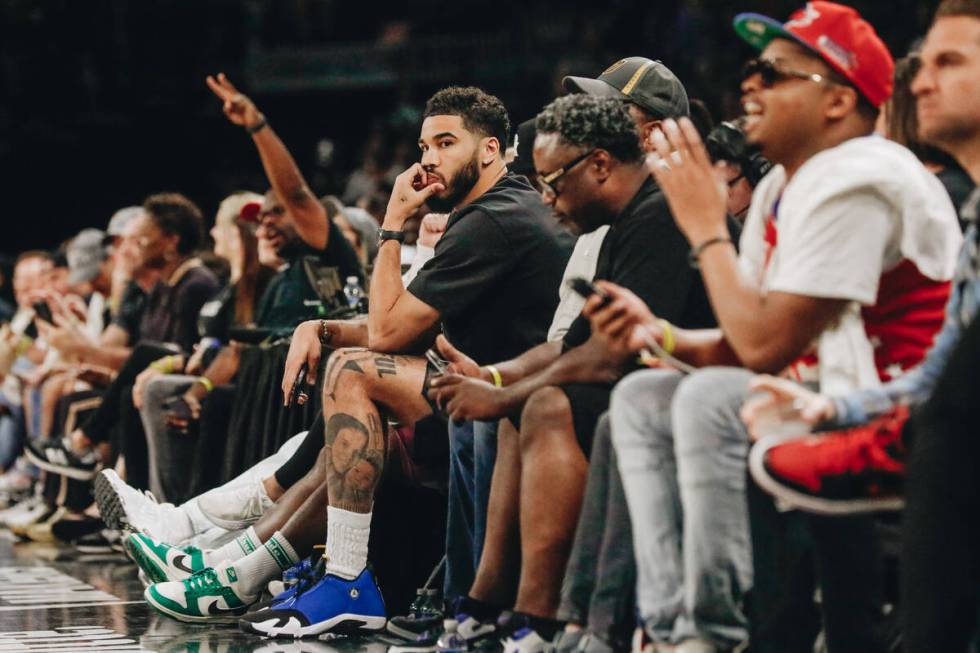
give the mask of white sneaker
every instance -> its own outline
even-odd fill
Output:
[[[544,639],[534,630],[530,628],[522,628],[514,633],[504,641],[503,649],[503,653],[552,653],[554,650],[553,642]]]
[[[95,496],[102,519],[109,528],[116,530],[133,530],[147,534],[159,541],[170,543],[179,543],[192,534],[190,523],[184,511],[170,503],[159,504],[149,491],[142,492],[133,488],[120,479],[114,470],[107,469],[101,471],[95,478]]]
[[[212,491],[200,496],[197,500],[198,506],[203,514],[217,526],[230,530],[243,529],[256,522],[274,503],[268,496],[261,480],[258,480],[219,491]]]
[[[699,638],[694,638],[685,640],[674,648],[675,653],[719,653],[719,649],[712,643]]]
[[[0,512],[0,525],[6,525],[13,521],[15,522],[21,519],[21,516],[37,508],[37,506],[45,504],[43,500],[39,495],[34,495]]]

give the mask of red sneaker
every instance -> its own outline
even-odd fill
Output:
[[[817,433],[787,440],[779,437],[761,439],[752,449],[749,462],[750,472],[759,486],[792,508],[823,515],[841,515],[901,509],[906,450],[902,438],[902,429],[908,418],[908,407],[901,406],[865,425],[844,430]]]

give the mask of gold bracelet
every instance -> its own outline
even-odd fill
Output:
[[[495,366],[491,365],[486,365],[485,367],[489,372],[492,378],[494,386],[498,388],[502,388],[504,384],[503,383],[502,377],[499,371]]]
[[[667,354],[672,355],[676,347],[676,343],[672,325],[667,320],[659,319],[658,321],[662,331],[662,337],[663,341],[662,346],[664,350]]]
[[[200,384],[205,388],[208,393],[212,392],[214,389],[214,384],[208,377],[202,376],[197,378],[196,382]]]

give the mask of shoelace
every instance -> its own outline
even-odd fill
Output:
[[[217,576],[216,571],[212,568],[208,567],[198,572],[187,578],[184,582],[188,591],[199,591],[208,589],[208,587],[217,583]]]
[[[296,591],[293,596],[297,599],[315,586],[322,574],[317,573],[325,567],[325,559],[322,555],[317,563],[312,565],[301,573],[296,582]]]

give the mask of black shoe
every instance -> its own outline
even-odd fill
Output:
[[[49,440],[42,442],[27,442],[25,448],[25,456],[36,466],[46,471],[83,481],[91,480],[96,474],[98,470],[98,460],[93,450],[81,455],[72,451],[60,440]]]
[[[97,518],[85,516],[79,519],[72,519],[64,518],[52,525],[52,534],[58,541],[69,543],[74,542],[84,537],[95,533],[99,533],[104,527],[102,520]]]
[[[74,543],[75,548],[79,553],[86,554],[97,554],[110,553],[116,550],[113,546],[112,542],[109,536],[111,532],[105,529],[100,530],[78,538]]]

